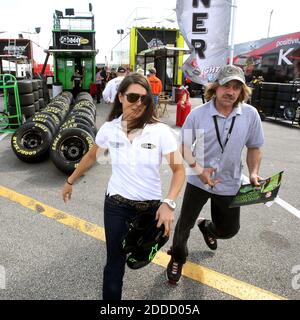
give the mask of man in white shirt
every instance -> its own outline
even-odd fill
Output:
[[[102,94],[103,98],[106,103],[113,103],[119,86],[122,81],[126,75],[126,70],[124,67],[120,66],[117,70],[117,77],[109,81],[106,86]]]

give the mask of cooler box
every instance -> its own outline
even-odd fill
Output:
[[[89,88],[89,92],[92,97],[95,97],[97,94],[97,87],[96,83],[91,83]]]
[[[177,104],[176,121],[176,126],[182,127],[187,117],[191,110],[191,105],[189,101],[190,100],[187,100],[184,105],[184,107],[181,105],[180,100]]]

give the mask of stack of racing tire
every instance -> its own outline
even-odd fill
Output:
[[[300,100],[300,84],[300,82],[296,83],[279,84],[278,92],[277,92],[275,109],[276,113],[276,116],[289,120],[293,121],[295,118],[298,105],[298,101]]]
[[[35,114],[31,117],[16,131],[12,137],[11,144],[13,151],[20,160],[31,163],[39,162],[47,158],[49,154],[55,166],[63,172],[69,174],[74,171],[83,156],[93,145],[97,129],[95,124],[96,114],[96,108],[92,101],[90,95],[86,93],[79,96],[73,108],[70,107],[73,98],[71,92],[63,92],[61,95],[57,96],[41,111]]]
[[[25,117],[27,119],[33,115],[41,109],[45,107],[44,96],[43,84],[43,80],[34,79],[32,80],[20,80],[17,82],[20,102],[21,112]],[[9,113],[11,115],[16,115],[16,103],[14,93],[14,91],[11,87],[8,91]]]
[[[51,145],[50,156],[55,166],[64,173],[69,174],[73,172],[82,158],[91,148],[94,144],[95,138],[97,131],[96,124],[96,107],[90,94],[83,92],[78,95],[72,110],[61,125],[59,131],[55,136]]]
[[[260,91],[260,108],[265,116],[276,116],[276,111],[275,107],[277,98],[277,95],[279,84],[280,83],[264,82],[261,84]]]

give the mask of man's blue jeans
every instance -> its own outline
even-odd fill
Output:
[[[152,97],[153,97],[154,106],[156,107],[158,103],[158,101],[159,95],[154,95],[153,93]]]

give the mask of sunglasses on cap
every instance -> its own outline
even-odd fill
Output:
[[[126,94],[125,92],[125,94],[129,103],[134,103],[138,101],[140,98],[141,102],[141,103],[145,103],[149,102],[150,98],[150,95],[146,94],[147,95],[142,95],[135,93],[130,93]]]

